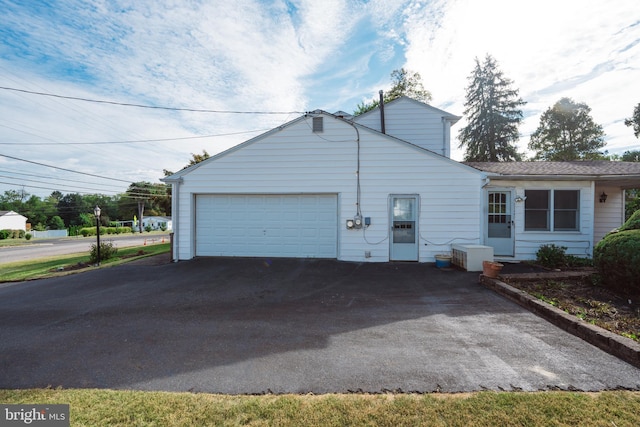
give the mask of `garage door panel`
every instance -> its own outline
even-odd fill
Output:
[[[198,195],[196,199],[196,256],[244,256],[337,258],[337,195]]]

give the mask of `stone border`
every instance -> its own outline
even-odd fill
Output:
[[[532,296],[526,292],[511,286],[497,279],[491,278],[481,274],[479,280],[482,285],[493,290],[564,330],[615,356],[636,367],[640,368],[640,344],[631,339],[620,336],[604,329],[586,322]]]

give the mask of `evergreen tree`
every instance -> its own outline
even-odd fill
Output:
[[[640,103],[638,103],[634,109],[633,116],[630,118],[625,119],[624,123],[627,126],[633,127],[634,133],[636,137],[636,138],[640,138]]]
[[[394,70],[391,74],[392,86],[390,90],[383,94],[383,101],[386,103],[402,96],[406,96],[421,102],[427,103],[431,101],[432,97],[431,93],[423,87],[421,75],[416,72],[412,72],[402,68],[398,70]],[[379,104],[379,99],[374,99],[368,103],[363,102],[359,104],[354,112],[355,116],[359,115],[376,108]]]
[[[559,161],[587,160],[602,159],[602,154],[599,150],[605,146],[603,127],[595,123],[590,114],[591,109],[584,103],[577,103],[566,97],[561,99],[550,108],[542,114],[538,128],[531,136],[529,148],[536,152],[534,160]]]
[[[468,124],[459,131],[460,148],[466,147],[464,159],[468,161],[484,162],[491,161],[518,161],[523,159],[514,144],[519,140],[518,128],[524,115],[519,108],[527,103],[519,97],[519,90],[512,88],[512,81],[504,76],[498,68],[497,62],[491,55],[487,55],[483,64],[476,58],[476,65],[469,79],[470,83],[467,89],[464,114],[468,119]]]

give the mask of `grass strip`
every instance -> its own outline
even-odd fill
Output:
[[[30,280],[69,274],[107,266],[117,265],[134,260],[150,256],[157,255],[170,251],[170,243],[162,243],[153,245],[119,248],[116,255],[112,259],[102,261],[100,267],[87,267],[76,270],[61,270],[63,269],[83,263],[88,263],[89,259],[89,255],[88,251],[84,253],[70,254],[47,258],[3,264],[0,269],[0,282],[6,282]]]
[[[460,394],[377,394],[277,395],[250,396],[81,389],[35,389],[31,390],[0,390],[0,402],[12,404],[46,404],[65,403],[70,405],[71,426],[202,426],[206,425],[243,426],[413,426],[418,425],[441,426],[594,426],[640,426],[640,392],[614,391],[595,393],[569,392],[484,392]]]

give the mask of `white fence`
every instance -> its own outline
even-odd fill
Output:
[[[32,235],[33,238],[54,238],[67,237],[68,235],[68,230],[64,229],[65,230],[58,230],[36,231],[32,231],[28,232]]]

